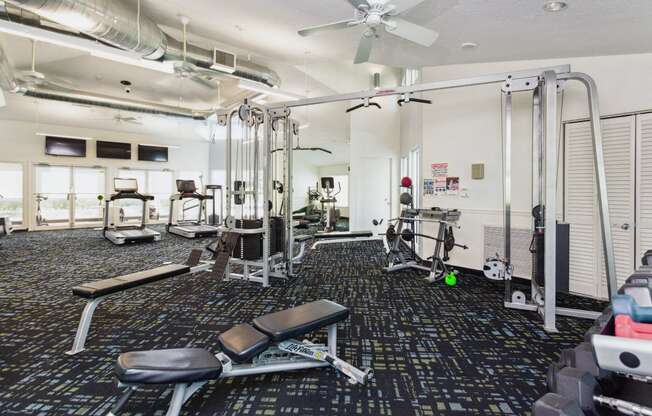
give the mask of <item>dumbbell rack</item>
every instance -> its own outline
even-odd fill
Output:
[[[562,416],[616,414],[640,416],[652,416],[652,344],[652,340],[629,338],[616,335],[616,316],[619,312],[616,304],[608,306],[585,334],[585,341],[573,349],[562,350],[559,361],[550,366],[547,378],[549,392],[533,405],[533,416]],[[628,281],[645,276],[648,279],[652,279],[652,266],[644,266],[632,275]],[[630,285],[626,284],[619,292],[627,293],[625,288]],[[617,393],[620,398],[610,397]],[[646,403],[641,404],[633,401]],[[652,296],[652,292],[647,295]]]

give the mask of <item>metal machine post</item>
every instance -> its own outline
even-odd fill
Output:
[[[511,261],[511,155],[512,133],[512,97],[511,92],[504,93],[505,102],[502,115],[503,125],[503,171],[504,177],[503,184],[504,220],[504,258],[506,271],[510,267]],[[505,302],[511,302],[512,291],[511,290],[511,279],[505,279]]]
[[[285,242],[284,259],[287,275],[290,276],[293,274],[293,264],[292,260],[293,254],[293,231],[292,222],[293,218],[292,214],[293,170],[293,138],[298,129],[296,122],[288,117],[285,117],[285,127],[284,131],[285,137],[284,155],[285,165],[284,191],[285,221]]]
[[[545,139],[545,211],[544,215],[545,233],[545,241],[544,245],[545,253],[544,271],[545,275],[544,316],[544,329],[549,332],[556,332],[556,251],[557,241],[556,236],[557,174],[557,74],[553,71],[544,71],[543,76],[543,124]]]
[[[270,211],[268,208],[268,202],[270,199],[270,181],[271,177],[270,173],[271,163],[271,147],[272,125],[271,115],[267,111],[263,111],[264,124],[263,153],[263,235],[262,266],[262,281],[263,287],[268,287],[270,270],[269,260],[270,254]]]

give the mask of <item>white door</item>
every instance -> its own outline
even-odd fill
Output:
[[[605,298],[607,297],[606,279],[597,201],[597,193],[590,126],[588,122],[566,124],[565,132],[565,219],[570,225],[570,290],[577,293]],[[604,153],[613,241],[616,260],[616,269],[618,281],[622,283],[633,270],[634,236],[633,228],[624,224],[634,224],[635,210],[634,164],[635,154],[635,116],[628,116],[602,120],[604,146]]]
[[[376,234],[384,232],[391,214],[391,158],[361,158],[358,171],[351,171],[350,182],[356,184],[351,193],[352,210],[355,214],[351,226],[352,231],[371,230]],[[377,227],[372,224],[373,219],[384,219],[383,223]]]
[[[617,290],[634,271],[635,235],[635,230],[633,226],[635,222],[635,181],[636,117],[631,116],[608,119],[603,121],[603,144],[610,216],[614,249],[617,279]],[[608,291],[604,266],[603,248],[599,246],[598,264],[600,268],[601,284],[598,295],[603,298],[608,298]],[[596,209],[596,216],[597,236],[601,237],[598,218]],[[595,243],[599,243],[602,239],[598,239]]]
[[[637,116],[637,164],[637,218],[635,228],[637,237],[636,242],[635,261],[637,266],[641,265],[640,260],[644,252],[652,248],[652,114],[646,114]]]

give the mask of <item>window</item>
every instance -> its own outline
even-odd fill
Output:
[[[407,156],[405,156],[401,158],[400,163],[400,179],[404,177],[408,176],[408,165],[409,165]]]
[[[420,71],[417,69],[405,69],[403,73],[402,85],[405,86],[411,86],[417,84],[419,81],[420,75]]]
[[[0,163],[0,216],[9,216],[13,223],[21,224],[24,222],[23,211],[23,165],[19,163]]]
[[[339,175],[337,176],[333,176],[335,184],[335,192],[339,191],[341,186],[341,190],[336,197],[337,201],[335,205],[338,207],[349,207],[349,185],[348,183],[349,179],[348,175]]]
[[[159,219],[165,219],[169,216],[170,202],[170,195],[177,190],[173,188],[173,173],[169,171],[157,170],[140,170],[122,169],[118,171],[118,176],[122,178],[133,178],[137,180],[140,193],[151,195],[155,197],[155,200],[148,203],[149,208],[156,208]],[[122,200],[119,205],[124,209],[126,218],[139,218],[141,215],[142,205],[140,201]]]

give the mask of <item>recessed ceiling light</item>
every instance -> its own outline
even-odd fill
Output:
[[[465,50],[473,49],[478,47],[478,44],[474,42],[463,42],[461,46],[462,49],[467,49]]]
[[[563,1],[549,1],[544,4],[543,9],[548,12],[558,12],[563,10],[567,8],[567,3]]]

